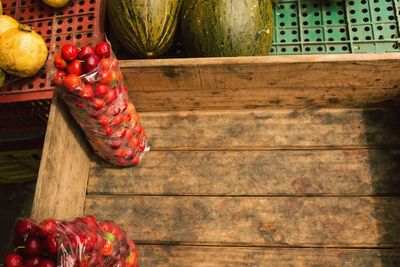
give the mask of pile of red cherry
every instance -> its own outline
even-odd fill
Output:
[[[123,77],[119,67],[119,61],[112,55],[110,44],[106,42],[102,42],[93,47],[89,45],[79,48],[72,44],[68,44],[62,47],[60,52],[55,54],[54,61],[55,73],[53,77],[53,83],[57,86],[63,88],[62,96],[75,119],[84,131],[94,151],[103,158],[110,162],[120,166],[130,166],[139,164],[141,158],[146,148],[146,137],[144,129],[140,124],[138,115],[128,96],[128,91],[123,82]]]
[[[108,266],[119,267],[139,267],[138,256],[134,242],[127,239],[126,234],[118,225],[108,221],[98,222],[91,216],[80,218],[76,218],[73,222],[59,221],[52,219],[45,220],[38,224],[29,219],[23,219],[19,220],[15,228],[15,236],[14,243],[16,248],[14,252],[8,253],[5,258],[4,267],[53,267],[57,266],[66,267],[104,267]]]

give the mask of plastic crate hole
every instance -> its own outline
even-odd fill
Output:
[[[398,43],[394,44],[392,47],[395,49],[399,49],[399,47],[400,47]]]

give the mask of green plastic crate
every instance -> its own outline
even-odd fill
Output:
[[[400,36],[399,32],[400,24],[400,0],[321,0],[317,1],[309,0],[280,0],[279,4],[275,5],[275,29],[273,45],[270,53],[275,55],[286,54],[364,53],[369,52],[396,52],[400,51]]]

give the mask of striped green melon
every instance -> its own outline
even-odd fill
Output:
[[[124,47],[137,56],[142,57],[147,57],[151,58],[159,55],[166,51],[172,44],[179,16],[182,0],[107,0],[107,10],[112,29],[117,37]]]
[[[181,25],[182,29],[183,41],[190,54],[197,56],[248,56],[267,55],[271,48],[273,36],[273,17],[272,0],[185,0],[182,9]]]

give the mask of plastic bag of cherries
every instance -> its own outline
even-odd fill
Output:
[[[61,95],[73,117],[83,130],[95,153],[107,161],[120,166],[131,166],[138,165],[144,153],[148,150],[145,132],[139,121],[139,116],[128,96],[128,90],[124,85],[123,76],[120,70],[118,61],[112,52],[109,42],[100,42],[94,47],[90,45],[79,47],[73,44],[66,44],[54,56],[54,63],[51,68],[53,84],[60,88]]]
[[[7,254],[4,261],[4,267],[101,267],[139,267],[137,250],[134,242],[127,239],[126,233],[115,223],[108,221],[97,222],[95,218],[91,216],[81,218],[77,218],[72,221],[60,221],[52,219],[48,219],[38,223],[30,219],[21,219],[16,223],[14,240],[15,250]]]

